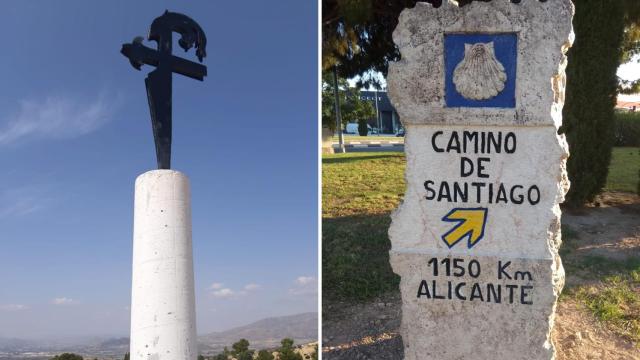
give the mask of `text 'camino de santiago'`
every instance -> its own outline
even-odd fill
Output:
[[[540,191],[538,185],[522,183],[509,184],[488,181],[490,177],[487,168],[491,162],[491,156],[497,154],[514,154],[517,150],[517,137],[514,132],[490,131],[452,131],[448,133],[441,131],[435,131],[431,137],[431,146],[436,153],[452,153],[461,154],[459,166],[460,177],[464,179],[474,177],[473,181],[444,180],[440,181],[429,179],[424,182],[426,193],[425,198],[431,201],[455,203],[475,203],[527,205],[537,205],[540,201]],[[469,155],[482,155],[473,160]]]

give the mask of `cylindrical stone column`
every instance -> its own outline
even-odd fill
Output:
[[[182,173],[171,170],[152,170],[141,175],[136,179],[135,187],[132,286],[130,350],[131,359],[142,360],[196,360],[197,353],[191,227],[190,188],[188,178]]]

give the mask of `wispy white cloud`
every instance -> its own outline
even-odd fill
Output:
[[[74,299],[65,297],[60,297],[52,299],[51,303],[55,305],[69,305],[78,303]]]
[[[306,295],[316,295],[318,291],[318,283],[316,278],[311,276],[300,276],[295,279],[293,287],[289,289],[289,294],[299,296]]]
[[[224,287],[224,283],[213,283],[209,288],[210,292],[213,297],[220,298],[224,298],[239,297],[247,295],[251,292],[259,290],[261,287],[261,285],[254,283],[249,283],[240,289],[236,290],[228,287]]]
[[[29,309],[30,308],[26,305],[22,304],[0,304],[0,311],[20,311]]]
[[[299,276],[295,281],[296,284],[301,285],[305,285],[309,284],[314,283],[316,282],[315,278],[310,276]]]
[[[44,208],[51,199],[48,197],[44,188],[39,186],[20,186],[15,188],[0,190],[0,219],[13,216],[21,216],[33,213]]]
[[[17,112],[0,121],[0,145],[8,145],[35,138],[45,138],[58,139],[73,138],[90,133],[98,129],[112,118],[114,112],[121,100],[108,98],[104,93],[95,98],[87,101],[80,97],[64,96],[52,96],[42,99],[30,99],[21,101]]]
[[[221,289],[213,291],[212,294],[214,297],[221,298],[228,298],[234,296],[236,293],[232,290],[228,288],[221,288]]]
[[[222,283],[213,283],[210,287],[210,289],[215,290],[217,290],[223,288],[224,284]]]
[[[261,288],[261,285],[253,283],[251,283],[244,286],[244,290],[249,291],[253,291],[257,290]]]

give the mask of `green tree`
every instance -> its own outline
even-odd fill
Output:
[[[625,2],[625,28],[622,46],[622,62],[625,63],[638,60],[633,58],[640,55],[640,4],[632,0],[621,0]],[[619,85],[618,92],[625,94],[634,94],[640,92],[640,79],[630,81],[619,79]]]
[[[202,355],[198,355],[198,356],[197,360],[205,360],[205,357]]]
[[[357,88],[349,88],[346,102],[344,106],[346,113],[343,121],[350,122],[357,122],[359,135],[364,136],[368,135],[368,120],[374,118],[376,114],[373,106],[370,101],[364,100],[362,99],[360,90]]]
[[[234,355],[240,353],[245,352],[249,350],[249,346],[250,344],[248,340],[244,339],[240,339],[240,340],[232,345],[232,352]]]
[[[232,354],[231,350],[230,352],[226,346],[225,346],[222,352],[218,354],[213,357],[213,360],[228,360],[229,356]]]
[[[79,355],[71,353],[65,353],[58,355],[54,356],[51,360],[83,360],[83,357]]]
[[[130,360],[130,353],[128,352],[124,355],[124,359],[122,360]]]
[[[281,346],[278,350],[279,354],[278,360],[303,360],[302,355],[294,351],[294,342],[291,338],[286,338],[281,341]]]
[[[614,108],[620,84],[616,71],[622,62],[629,59],[638,52],[638,33],[636,25],[640,14],[640,2],[628,0],[574,0],[576,11],[573,22],[576,39],[568,54],[566,97],[563,113],[563,125],[560,131],[566,134],[571,154],[567,166],[571,187],[566,199],[568,205],[576,207],[593,200],[596,195],[600,193],[606,182],[613,144],[614,118]]]
[[[257,355],[257,356],[256,360],[273,360],[275,359],[272,353],[266,350],[260,350]]]
[[[328,128],[333,132],[337,132],[336,125],[335,103],[334,90],[334,80],[331,72],[323,72],[322,81],[322,107],[321,112],[322,122],[322,126]],[[346,94],[344,90],[348,88],[347,80],[338,77],[338,100],[340,104],[340,110],[342,115],[344,112],[344,105],[346,102]],[[344,117],[342,117],[342,125],[344,125]]]
[[[232,349],[231,355],[237,359],[235,360],[252,360],[254,351],[249,349],[250,344],[248,340],[244,339],[240,339],[240,340],[232,345]]]
[[[400,55],[392,39],[392,33],[398,22],[398,16],[403,9],[415,6],[416,0],[322,0],[322,70],[328,70],[334,66],[338,66],[341,77],[350,78],[361,74],[363,83],[370,83],[377,84],[376,79],[366,76],[372,72],[381,72],[386,77],[388,62],[398,60]]]
[[[340,109],[342,120],[342,126],[351,122],[364,122],[365,130],[367,120],[374,118],[376,114],[373,106],[370,101],[362,100],[360,88],[354,87],[349,87],[346,79],[338,78],[338,95],[340,103]],[[334,93],[333,76],[331,72],[323,72],[322,95],[322,124],[335,132],[336,128],[335,100]]]

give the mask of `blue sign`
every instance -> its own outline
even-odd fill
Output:
[[[447,107],[476,107],[515,108],[515,96],[517,53],[517,35],[513,33],[506,33],[502,34],[445,34],[444,45],[445,67],[445,102]],[[488,62],[491,71],[484,70],[486,65],[476,66],[470,62],[477,60],[470,58],[479,53],[480,61]],[[454,75],[458,78],[471,78],[479,82],[459,82],[458,89],[454,81]],[[488,79],[481,77],[475,76],[474,72],[483,71],[490,74]],[[496,89],[486,95],[487,88],[479,89],[484,86]],[[466,67],[464,61],[468,61],[470,65]]]

